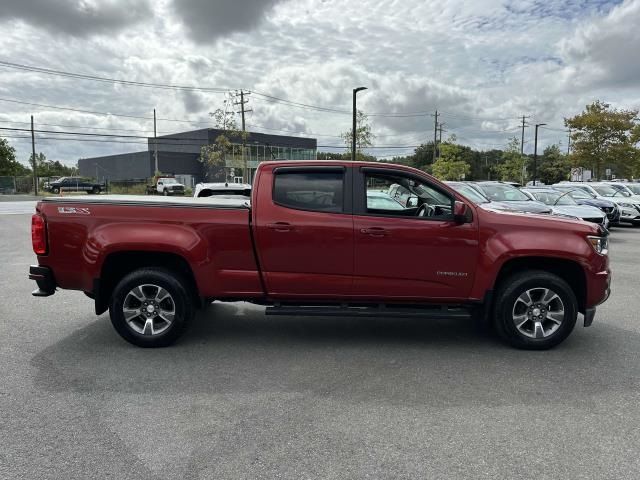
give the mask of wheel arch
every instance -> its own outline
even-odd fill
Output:
[[[194,302],[197,306],[201,301],[196,280],[190,265],[184,257],[173,252],[153,251],[137,251],[117,251],[108,254],[103,261],[99,278],[94,281],[93,296],[95,300],[95,310],[98,315],[103,313],[107,310],[111,297],[116,286],[127,274],[142,268],[157,267],[176,273],[187,282],[186,286],[192,294]]]
[[[499,290],[501,284],[509,278],[513,273],[530,270],[544,271],[556,275],[564,280],[573,290],[577,300],[579,312],[584,313],[586,308],[587,290],[587,283],[585,273],[583,268],[579,263],[572,260],[553,257],[535,256],[528,256],[509,259],[503,263],[497,274],[494,286],[494,291]]]

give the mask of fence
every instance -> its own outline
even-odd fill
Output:
[[[26,194],[34,192],[33,183],[33,176],[0,176],[0,194]]]
[[[146,194],[146,188],[148,183],[148,179],[132,179],[130,180],[109,181],[107,189],[109,193],[118,194]]]

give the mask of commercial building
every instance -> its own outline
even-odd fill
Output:
[[[188,187],[200,181],[209,180],[213,181],[230,180],[239,176],[246,162],[251,181],[259,162],[273,160],[304,160],[315,159],[317,155],[317,140],[312,138],[293,137],[250,132],[245,142],[244,153],[241,139],[231,137],[230,152],[225,155],[225,167],[209,168],[200,161],[202,146],[214,144],[216,139],[225,132],[217,129],[201,129],[176,134],[160,136],[156,139],[152,137],[148,139],[148,149],[143,151],[82,159],[78,162],[80,175],[113,181],[148,178],[154,175],[156,168],[155,151],[157,147],[157,169],[162,173],[175,175],[184,179]]]

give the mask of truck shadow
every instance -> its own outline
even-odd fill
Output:
[[[570,338],[556,349],[544,352],[518,351],[505,346],[489,335],[481,333],[469,320],[425,321],[405,319],[266,317],[262,308],[244,304],[214,304],[199,314],[185,337],[173,347],[162,349],[142,349],[129,345],[118,337],[105,316],[42,351],[31,360],[37,370],[36,383],[39,388],[58,392],[65,391],[116,393],[176,394],[193,393],[227,394],[248,393],[300,393],[362,401],[372,398],[391,404],[429,404],[440,406],[486,403],[490,405],[582,401],[605,391],[637,390],[640,383],[640,366],[637,361],[640,335],[607,324],[603,319],[586,331],[579,324]]]

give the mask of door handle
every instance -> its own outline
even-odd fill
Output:
[[[278,222],[274,223],[266,224],[267,228],[280,232],[288,232],[292,230],[292,226],[289,223],[285,222]]]
[[[366,228],[360,229],[361,233],[372,236],[377,237],[383,237],[389,235],[389,233],[386,229],[379,227],[372,227],[370,228]]]

